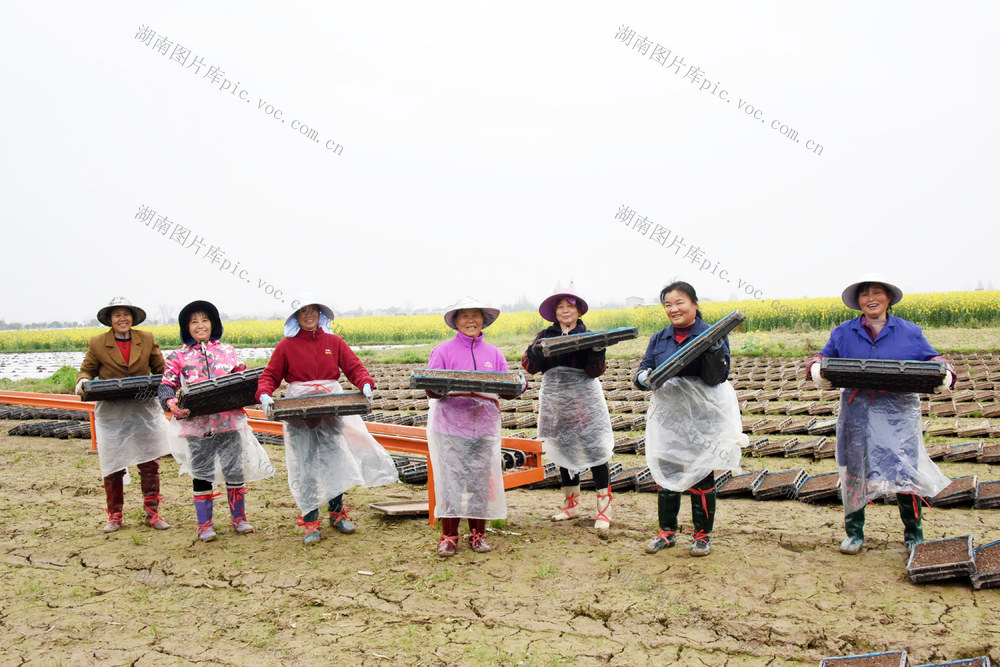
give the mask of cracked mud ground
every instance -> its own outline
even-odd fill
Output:
[[[108,537],[99,531],[106,519],[96,457],[87,453],[90,443],[0,435],[0,525],[3,535],[0,563],[0,664],[326,664],[552,664],[815,665],[825,656],[906,648],[913,664],[998,653],[1000,590],[973,591],[968,582],[914,586],[907,581],[899,518],[895,506],[869,505],[868,549],[856,558],[839,554],[843,511],[838,506],[809,506],[791,501],[720,500],[711,557],[693,560],[687,553],[687,535],[673,548],[650,557],[641,550],[655,532],[655,494],[616,493],[611,540],[600,541],[584,520],[554,524],[547,520],[562,498],[557,490],[507,492],[512,535],[488,534],[494,553],[474,555],[463,541],[456,557],[443,562],[433,555],[438,531],[419,519],[383,519],[367,505],[380,500],[425,497],[427,488],[406,486],[351,491],[347,498],[359,527],[356,535],[342,536],[325,526],[320,544],[306,549],[287,487],[282,449],[267,447],[279,476],[250,486],[248,515],[258,532],[241,537],[231,531],[224,496],[216,500],[217,541],[198,544],[189,477],[176,477],[177,466],[168,456],[162,463],[164,515],[174,528],[160,533],[141,525],[138,481],[126,487],[126,527]],[[936,509],[925,521],[927,539],[971,533],[979,546],[1000,538],[1000,510]],[[744,469],[806,467],[811,474],[835,470],[833,461],[748,459]],[[979,473],[981,479],[1000,479],[1000,468],[978,464],[942,464],[948,475]],[[595,495],[585,491],[582,506],[589,517]],[[690,507],[684,500],[681,522],[690,531]],[[615,456],[633,466],[642,458]]]

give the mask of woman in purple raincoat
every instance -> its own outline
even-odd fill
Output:
[[[922,436],[920,402],[917,393],[872,390],[842,389],[837,426],[837,460],[840,471],[847,537],[839,547],[844,554],[858,554],[864,543],[865,504],[870,500],[895,492],[904,530],[904,541],[909,549],[923,541],[920,497],[935,496],[951,482],[928,457]],[[892,315],[890,307],[902,299],[902,291],[879,275],[868,274],[842,291],[842,300],[849,308],[863,312],[860,316],[836,327],[825,346],[807,365],[807,372],[818,384],[821,358],[884,359],[925,361],[944,360],[928,342],[917,325]],[[951,365],[942,386],[949,386],[955,381]]]

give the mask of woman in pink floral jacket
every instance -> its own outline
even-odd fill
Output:
[[[274,472],[266,453],[253,435],[242,409],[192,417],[187,410],[178,408],[175,390],[184,385],[205,381],[246,369],[233,347],[220,341],[224,329],[217,308],[207,301],[195,301],[182,308],[179,317],[180,334],[185,345],[167,356],[162,380],[158,391],[162,406],[172,412],[178,437],[172,447],[172,453],[180,464],[180,473],[189,473],[193,479],[194,502],[199,526],[199,540],[210,541],[216,537],[212,522],[213,504],[213,483],[225,481],[232,523],[237,533],[250,533],[254,530],[245,517],[245,482],[273,476]]]

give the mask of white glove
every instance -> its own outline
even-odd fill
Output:
[[[80,379],[76,385],[75,390],[75,394],[83,398],[83,385],[88,380],[84,379]]]
[[[946,374],[944,379],[940,385],[941,389],[946,389],[950,388],[954,379],[954,374],[950,371],[946,370]]]
[[[651,372],[651,369],[642,369],[638,374],[636,378],[640,385],[647,386],[647,380]]]
[[[815,384],[819,385],[822,379],[820,374],[821,366],[821,362],[815,362],[810,369],[810,375],[811,379]]]
[[[367,400],[372,400],[372,389],[370,383],[365,383],[362,388],[362,392]]]
[[[274,403],[274,399],[270,395],[266,394],[262,394],[260,398],[260,403],[262,408],[265,412],[269,412],[272,407]]]
[[[520,393],[524,393],[527,387],[527,381],[524,375],[523,374],[519,374],[521,387]]]

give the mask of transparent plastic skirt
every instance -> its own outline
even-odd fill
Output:
[[[559,466],[567,469],[572,473],[579,473],[609,461],[613,453],[614,437],[610,417],[600,380],[590,377],[581,369],[565,367],[555,367],[544,372],[539,397],[538,437],[543,440],[543,453]]]
[[[180,435],[184,420],[171,419],[169,426],[172,436],[170,441],[172,454],[179,464],[179,474],[189,474],[193,478],[218,484],[256,481],[274,476],[275,471],[266,452],[254,435],[244,414],[236,418],[237,428],[233,430],[200,435],[190,434],[186,436]]]
[[[839,467],[845,513],[851,513],[862,508],[870,501],[890,493],[908,493],[928,497],[936,495],[951,482],[927,455],[922,434],[919,395],[912,393],[843,389],[841,394],[837,428],[836,459]]]
[[[478,396],[450,396],[443,399],[431,399],[427,431],[429,449],[434,481],[435,503],[435,517],[447,517],[485,519],[501,519],[507,516],[502,471],[500,427],[500,413],[496,401]]]
[[[654,479],[660,487],[677,492],[685,491],[715,470],[740,471],[741,448],[748,443],[748,437],[743,433],[739,407],[735,390],[727,381],[711,387],[697,377],[675,377],[668,380],[653,393],[646,416],[646,454],[647,464]]]
[[[101,473],[102,477],[140,463],[148,462],[170,453],[169,432],[166,420],[156,398],[152,397],[146,400],[97,401],[95,405],[95,429]]]
[[[303,516],[354,486],[374,487],[399,482],[397,470],[391,457],[369,433],[359,415],[342,417],[324,417],[304,419],[291,419],[283,422],[286,461],[290,491]],[[315,394],[340,393],[344,390],[336,380],[322,380],[305,383],[291,383],[286,394],[288,398]]]

